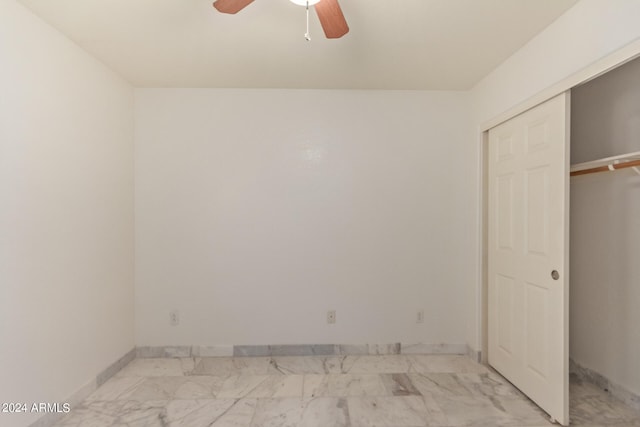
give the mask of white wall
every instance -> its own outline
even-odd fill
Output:
[[[136,339],[138,345],[191,345],[354,343],[464,343],[463,297],[468,284],[461,257],[469,254],[467,224],[462,223],[460,189],[470,177],[455,165],[466,140],[470,138],[467,95],[463,93],[421,92],[163,89],[141,89],[136,91]],[[180,310],[181,322],[176,328],[169,325],[169,311]],[[337,309],[337,324],[326,325],[326,310]],[[425,309],[425,324],[415,324],[416,310]]]
[[[640,27],[636,19],[640,14],[640,0],[581,0],[542,32],[475,86],[471,92],[473,124],[477,130],[476,137],[468,141],[469,159],[467,166],[477,171],[477,186],[475,191],[469,194],[467,208],[473,212],[476,219],[475,232],[470,235],[469,243],[478,248],[477,254],[481,253],[481,190],[482,186],[481,171],[481,145],[479,128],[481,124],[559,82],[605,56],[640,38]],[[469,344],[476,349],[481,349],[482,331],[482,293],[481,260],[479,254],[475,261],[475,287],[470,287],[467,301],[473,304],[465,311],[472,316],[469,320],[467,334]]]
[[[63,402],[108,366],[133,348],[133,91],[128,85],[57,32],[12,0],[2,0],[0,4],[0,282],[0,402]],[[28,426],[39,414],[1,415],[0,426]]]
[[[571,294],[570,321],[571,357],[581,365],[595,371],[640,395],[640,373],[638,366],[640,355],[640,288],[640,177],[629,169],[613,173],[602,173],[571,178]],[[621,154],[640,151],[640,60],[636,60],[574,90],[572,97],[572,157],[579,162]]]

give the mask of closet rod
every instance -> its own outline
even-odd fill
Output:
[[[600,172],[611,171],[626,168],[632,167],[636,167],[640,166],[640,160],[634,160],[632,161],[624,162],[597,167],[581,170],[575,171],[570,173],[570,176],[574,176],[595,173]]]

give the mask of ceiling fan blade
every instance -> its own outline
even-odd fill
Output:
[[[230,14],[235,14],[247,6],[255,0],[216,0],[212,5],[220,12]]]
[[[349,28],[337,0],[322,0],[314,6],[323,29],[327,38],[339,38],[348,33]]]

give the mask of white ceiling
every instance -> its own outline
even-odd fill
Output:
[[[305,9],[286,0],[258,0],[236,15],[221,14],[214,9],[210,0],[18,0],[137,87],[203,87],[467,90],[574,4],[578,0],[339,0],[351,31],[341,39],[326,40],[314,12],[311,17],[311,42],[304,41]]]

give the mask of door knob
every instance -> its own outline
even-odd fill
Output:
[[[558,280],[560,276],[557,270],[553,270],[551,273],[551,276],[553,280]]]

